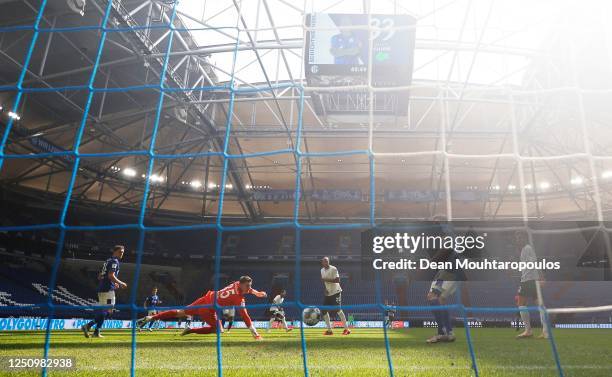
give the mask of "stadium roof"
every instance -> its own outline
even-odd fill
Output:
[[[521,200],[512,129],[517,130],[530,216],[593,216],[595,188],[601,185],[602,206],[608,209],[610,166],[607,159],[597,159],[591,169],[589,155],[610,156],[609,100],[612,77],[607,50],[610,33],[601,13],[551,1],[540,2],[438,1],[305,1],[271,0],[215,1],[181,1],[174,24],[176,31],[169,57],[167,87],[177,89],[165,94],[155,152],[168,155],[191,153],[192,157],[157,159],[152,178],[151,213],[188,213],[204,217],[216,215],[222,159],[201,154],[209,151],[221,153],[228,115],[232,125],[229,153],[249,154],[249,158],[230,158],[225,214],[229,217],[273,220],[292,216],[293,204],[285,193],[295,189],[296,158],[285,150],[296,144],[299,92],[294,86],[269,89],[277,83],[303,84],[303,17],[307,12],[362,13],[369,3],[371,13],[410,14],[417,18],[414,74],[407,117],[374,118],[372,148],[376,155],[377,217],[388,219],[426,217],[446,210],[446,181],[450,182],[454,216],[462,218],[521,217]],[[80,153],[133,152],[127,157],[84,158],[77,181],[73,203],[138,208],[141,198],[149,144],[159,96],[157,86],[170,34],[166,25],[173,11],[171,2],[125,0],[113,3],[108,32],[94,86],[105,90],[94,93],[80,149]],[[86,104],[88,83],[95,60],[106,0],[87,1],[83,17],[68,8],[64,0],[49,0],[40,27],[57,29],[52,33],[43,30],[35,46],[23,86],[32,90],[25,94],[5,153],[26,154],[72,149]],[[357,189],[364,200],[303,199],[301,214],[311,220],[333,221],[367,217],[371,170],[367,154],[348,154],[340,156],[329,154],[303,158],[302,190],[337,190],[335,196],[348,196]],[[308,153],[365,150],[369,149],[369,117],[346,118],[343,122],[316,114],[312,92],[306,85],[302,148]],[[5,189],[65,194],[73,160],[57,158],[6,159],[0,175]],[[33,30],[16,29],[2,33],[0,76],[3,85],[15,85],[21,72]],[[14,0],[1,4],[0,28],[33,25],[40,0]],[[269,88],[266,92],[238,93],[230,116],[228,90],[185,90],[190,88],[223,86],[230,77],[233,53],[237,46],[235,80],[239,87]],[[11,108],[16,91],[0,92],[0,102],[5,110]],[[452,155],[446,170],[442,150]],[[576,86],[586,90],[577,102]],[[582,127],[584,121],[589,131],[585,142]],[[394,194],[412,199],[392,201]]]
[[[236,40],[235,26],[242,28],[239,37],[240,43],[236,63],[236,76],[246,82],[264,82],[266,76],[274,80],[298,80],[303,78],[303,62],[302,55],[305,13],[363,13],[366,6],[374,14],[411,14],[417,18],[418,26],[414,78],[418,80],[464,82],[495,85],[504,84],[520,84],[534,54],[542,54],[539,49],[556,30],[560,8],[551,6],[554,2],[539,2],[535,4],[529,1],[498,2],[480,1],[400,1],[388,0],[372,2],[319,0],[302,2],[280,1],[261,1],[225,2],[186,1],[179,3],[179,12],[188,26],[195,29],[210,28],[214,30],[193,30],[194,41],[205,51],[211,51],[211,63],[221,68],[217,73],[221,80],[228,80],[227,67],[231,67]],[[255,43],[260,54],[258,58],[252,49],[251,38]],[[478,53],[478,60],[474,59],[474,53]]]

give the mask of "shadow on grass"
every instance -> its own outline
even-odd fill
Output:
[[[519,341],[514,339],[515,332],[507,329],[477,329],[472,332],[477,361],[482,368],[510,368],[517,365],[528,368],[545,367],[546,374],[555,374],[554,361],[548,341],[533,339]],[[457,329],[457,342],[431,345],[425,343],[426,336],[433,334],[431,329],[408,329],[390,331],[390,343],[393,360],[398,365],[421,365],[426,368],[444,361],[460,361],[462,366],[469,365],[469,353],[463,330]],[[563,364],[582,368],[599,376],[605,371],[611,377],[612,371],[609,355],[612,350],[612,336],[604,331],[554,331]],[[331,355],[352,355],[357,358],[379,357],[384,350],[384,340],[382,332],[355,332],[348,337],[340,336],[327,337],[309,330],[306,334],[307,352],[320,355],[327,352]],[[285,352],[292,355],[302,353],[299,332],[295,332],[290,335],[272,334],[260,342],[254,342],[246,331],[222,336],[224,355],[241,354],[246,349],[267,355]],[[193,335],[181,337],[170,332],[158,332],[151,335],[143,334],[137,337],[137,350],[145,352],[164,351],[189,354],[195,352],[216,353],[216,339],[215,335]],[[104,339],[83,339],[78,332],[54,333],[51,339],[51,347],[69,353],[71,349],[77,354],[80,350],[129,352],[132,347],[130,332],[108,330]],[[5,334],[0,335],[0,355],[18,351],[33,351],[42,350],[45,334],[33,333]]]
[[[307,334],[306,344],[308,349],[319,349],[344,350],[351,348],[380,350],[384,345],[384,339],[382,334],[369,333],[364,338],[354,334],[348,337],[328,337],[320,335]],[[76,332],[61,335],[53,333],[51,339],[51,347],[81,349],[89,348],[100,349],[105,349],[109,347],[132,348],[130,333],[107,331],[103,339],[81,339],[75,338]],[[216,348],[216,335],[192,335],[184,337],[165,333],[163,337],[154,337],[147,339],[147,335],[136,338],[136,348],[141,349],[160,349],[170,347],[205,347]],[[244,335],[240,338],[224,335],[222,339],[222,347],[227,348],[240,348],[256,346],[260,348],[288,349],[292,348],[301,349],[299,332],[296,332],[294,337],[290,338],[269,337],[258,343]],[[13,339],[5,343],[0,337],[0,347],[4,350],[21,350],[42,349],[45,337],[38,332],[35,339],[25,336],[21,339]],[[433,346],[425,344],[423,339],[412,336],[406,336],[397,330],[390,341],[392,348],[399,347],[409,347],[413,349],[427,349]],[[438,344],[437,348],[455,348],[464,350],[464,346],[457,343]]]

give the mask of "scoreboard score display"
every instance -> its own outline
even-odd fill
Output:
[[[337,14],[315,13],[306,15],[306,24],[308,28],[306,39],[305,70],[307,82],[311,86],[350,86],[367,84],[370,66],[372,71],[371,78],[373,87],[393,87],[410,85],[412,79],[413,61],[415,45],[415,31],[416,19],[411,15],[349,14]],[[369,92],[365,91],[346,90],[348,91],[321,92],[316,96],[315,109],[319,115],[338,114],[356,114],[368,112],[371,105],[378,114],[404,115],[407,110],[408,91],[376,92],[374,100],[374,104],[370,104]]]

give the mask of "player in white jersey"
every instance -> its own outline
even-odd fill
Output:
[[[226,322],[228,324],[227,329],[225,332],[229,333],[233,325],[235,317],[235,308],[231,307],[232,308],[227,308],[223,309],[222,314],[222,328],[226,328],[225,327]]]
[[[535,269],[524,269],[521,273],[520,285],[517,294],[517,303],[519,310],[521,319],[526,329],[515,338],[520,339],[529,338],[533,336],[530,318],[530,313],[527,309],[527,305],[530,300],[536,304],[539,304],[536,283],[542,280],[542,276],[539,270]],[[537,262],[537,257],[533,248],[529,243],[527,233],[523,231],[517,231],[515,234],[515,244],[520,250],[520,262]],[[548,338],[548,334],[546,325],[544,312],[540,310],[540,316],[543,330],[539,338]]]
[[[281,323],[282,327],[288,332],[292,330],[292,328],[289,328],[286,321],[284,310],[282,306],[284,299],[286,295],[286,291],[282,290],[279,294],[275,296],[272,302],[273,305],[269,308],[270,316],[269,325],[267,331],[268,333],[272,328],[275,321]]]
[[[340,285],[340,277],[337,268],[331,265],[328,257],[324,257],[321,261],[321,280],[323,281],[325,290],[323,306],[341,306],[341,295],[342,289]],[[330,314],[338,314],[344,328],[343,335],[348,335],[351,333],[348,327],[344,312],[340,308],[331,310],[327,309],[322,310],[323,317],[326,323],[327,329],[324,335],[333,335]]]

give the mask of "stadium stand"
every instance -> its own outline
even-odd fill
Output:
[[[396,279],[387,278],[376,285],[373,280],[364,279],[359,261],[360,230],[332,230],[324,232],[304,231],[301,247],[302,264],[301,299],[305,305],[319,305],[321,298],[321,287],[311,281],[319,275],[319,258],[329,256],[342,265],[343,303],[347,305],[367,304],[378,300],[411,306],[427,306],[426,294],[429,284],[427,280],[408,281],[403,275]],[[166,305],[186,304],[215,285],[212,261],[217,233],[213,230],[192,231],[151,233],[146,239],[143,253],[146,272],[142,274],[139,295],[144,297],[154,285],[159,287]],[[250,264],[249,272],[254,279],[258,288],[271,291],[283,288],[289,292],[288,300],[294,299],[294,232],[286,229],[269,229],[265,230],[224,233],[223,238],[223,259],[220,280],[223,285],[244,274],[241,263],[247,257]],[[137,245],[137,234],[131,231],[97,232],[68,232],[63,257],[96,263],[59,272],[59,283],[53,293],[54,302],[74,306],[95,304],[92,294],[95,290],[99,262],[108,257],[108,250],[118,241],[128,246],[128,252],[124,259],[128,264],[136,259],[132,251]],[[1,303],[9,304],[13,302],[29,307],[27,314],[37,313],[37,304],[43,303],[47,295],[48,263],[38,261],[38,272],[24,263],[16,270],[4,268],[0,272]],[[49,257],[55,254],[56,234],[52,231],[44,231],[0,233],[0,249],[16,257]],[[513,305],[518,276],[504,280],[487,282],[469,282],[469,304],[478,307],[506,307]],[[604,282],[588,282],[572,283],[550,282],[543,293],[546,301],[559,307],[570,306],[588,306],[582,291],[587,290],[597,296],[607,294],[610,285]],[[609,312],[557,314],[565,322],[612,322]],[[515,319],[515,313],[506,312],[469,313],[470,318],[475,320],[504,323]],[[405,311],[397,313],[397,318],[419,323],[433,319],[428,311]],[[159,269],[162,264],[184,269],[181,275],[190,276],[186,281],[198,281],[198,284],[181,283],[171,274]],[[380,320],[380,312],[355,308],[350,314],[356,320]],[[88,225],[92,214],[75,210],[71,219],[75,225]],[[118,224],[124,215],[106,214],[95,220]],[[2,220],[9,223],[18,223],[25,220],[18,210]],[[42,208],[32,211],[38,219],[52,219],[52,213]],[[254,308],[250,310],[254,319],[266,319],[265,308]],[[299,311],[295,308],[287,308],[287,318],[299,318]],[[129,319],[128,313],[117,312],[115,318]],[[128,302],[128,297],[119,292],[118,302]],[[122,272],[128,281],[132,279],[132,270]],[[75,313],[64,311],[64,315],[69,316]],[[449,303],[458,303],[454,297]],[[279,281],[278,275],[286,277]]]
[[[0,306],[8,306],[13,305],[22,307],[29,306],[34,305],[32,304],[22,303],[14,300],[12,299],[13,295],[13,294],[8,292],[2,291],[0,291]]]

